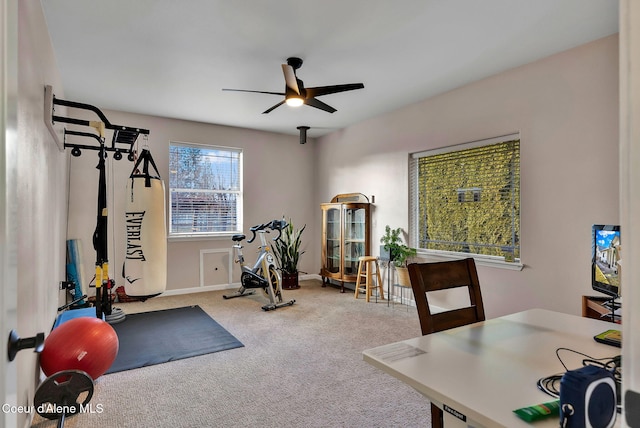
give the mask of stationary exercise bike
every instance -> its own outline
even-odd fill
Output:
[[[272,240],[276,241],[280,238],[282,229],[286,228],[289,224],[284,220],[274,220],[270,222],[254,226],[250,228],[252,235],[251,239],[247,240],[248,244],[255,240],[257,234],[260,238],[261,243],[257,259],[253,267],[249,267],[245,265],[241,242],[247,237],[243,234],[237,235],[233,235],[232,240],[236,243],[232,246],[235,250],[236,256],[235,262],[240,264],[241,268],[241,286],[234,294],[222,296],[226,299],[247,296],[255,293],[255,289],[262,289],[266,297],[269,298],[270,303],[261,307],[264,311],[274,310],[280,307],[293,305],[296,300],[291,300],[283,302],[281,290],[281,276],[276,266],[273,252],[265,237],[265,233],[269,233],[270,229],[278,232],[278,236]]]

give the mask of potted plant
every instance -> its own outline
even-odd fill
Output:
[[[389,251],[390,257],[390,262],[393,263],[398,274],[398,284],[404,286],[410,286],[410,281],[407,268],[407,261],[408,259],[417,255],[417,250],[404,244],[401,237],[402,232],[401,228],[392,229],[389,225],[385,225],[385,232],[380,241],[382,243],[385,250]]]
[[[282,273],[282,288],[287,289],[295,289],[300,288],[298,281],[298,264],[300,257],[305,251],[300,251],[301,241],[301,236],[307,224],[300,229],[295,229],[290,219],[288,225],[282,230],[280,238],[275,243],[273,247],[273,251],[281,269]]]

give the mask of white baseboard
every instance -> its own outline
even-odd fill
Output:
[[[235,289],[240,287],[240,283],[233,283],[229,284],[223,284],[206,286],[185,288],[177,289],[171,289],[167,290],[157,297],[170,296],[198,293],[202,292],[217,291],[231,289]],[[314,274],[299,275],[299,280],[303,280],[316,279],[321,280],[320,275]]]

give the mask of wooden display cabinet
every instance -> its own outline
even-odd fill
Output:
[[[358,193],[341,194],[334,197],[330,203],[321,204],[323,226],[322,231],[322,262],[321,274],[324,286],[332,280],[340,282],[341,292],[344,292],[344,282],[356,283],[359,257],[370,254],[370,203],[365,195]]]

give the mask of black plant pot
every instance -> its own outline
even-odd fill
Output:
[[[299,289],[300,287],[298,280],[299,274],[298,272],[292,273],[282,272],[282,288],[286,290]]]

